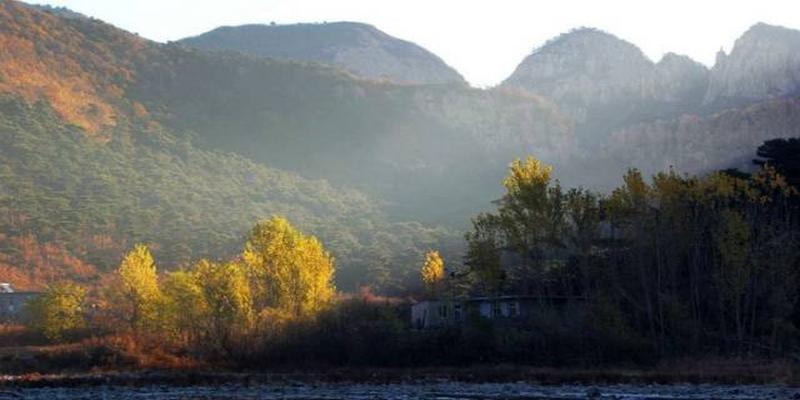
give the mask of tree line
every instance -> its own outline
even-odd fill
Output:
[[[734,171],[717,172],[701,177],[682,175],[673,170],[658,173],[648,183],[639,171],[632,168],[623,178],[623,184],[605,196],[582,189],[565,190],[551,177],[552,169],[531,157],[513,162],[503,183],[506,190],[495,211],[477,216],[467,237],[469,248],[466,258],[467,293],[502,294],[528,294],[546,298],[554,295],[584,297],[587,324],[612,336],[625,337],[660,355],[684,355],[704,351],[784,355],[798,352],[800,265],[800,215],[797,190],[778,170],[789,172],[789,179],[797,179],[787,167],[796,168],[796,161],[785,162],[773,148],[784,148],[794,141],[768,142],[761,149],[760,169],[751,174]]]
[[[187,268],[160,274],[148,246],[138,245],[125,255],[116,271],[90,293],[74,283],[60,283],[49,286],[42,295],[30,304],[33,326],[53,340],[61,340],[76,330],[91,328],[96,333],[129,333],[146,342],[166,343],[176,348],[192,349],[209,356],[231,356],[243,354],[256,337],[266,336],[288,321],[297,321],[313,317],[330,305],[334,296],[334,260],[315,237],[302,234],[283,217],[274,217],[257,224],[251,231],[241,254],[233,260],[219,261],[204,259]]]
[[[87,327],[110,334],[127,332],[146,343],[155,343],[202,358],[233,361],[246,366],[311,365],[422,365],[506,362],[552,365],[615,363],[649,363],[668,358],[705,355],[789,357],[798,352],[800,313],[800,198],[791,169],[795,162],[782,151],[796,142],[769,143],[755,172],[721,171],[702,176],[687,176],[670,169],[647,180],[634,168],[624,175],[622,185],[605,195],[578,188],[565,190],[552,176],[552,168],[532,157],[514,161],[502,183],[506,191],[494,210],[477,216],[467,237],[468,251],[461,265],[431,249],[419,263],[419,286],[415,298],[464,298],[472,296],[529,295],[542,299],[541,307],[528,319],[512,325],[495,323],[480,318],[437,330],[415,330],[410,321],[408,300],[370,294],[335,294],[333,260],[317,239],[303,234],[278,216],[254,226],[239,256],[225,261],[202,260],[185,269],[159,274],[147,247],[135,246],[101,287],[86,290],[71,284],[53,285],[33,304],[34,326],[55,340]],[[583,299],[566,307],[547,299],[564,298]]]

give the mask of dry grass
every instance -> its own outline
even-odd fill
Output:
[[[433,380],[448,380],[468,382],[526,382],[548,384],[583,383],[587,384],[646,383],[795,384],[800,383],[800,367],[788,360],[769,360],[749,358],[686,358],[667,361],[651,368],[619,367],[572,368],[547,368],[513,365],[485,365],[458,367],[380,368],[324,368],[296,370],[288,368],[233,375],[247,380],[268,381],[284,379],[304,381],[387,383]],[[232,371],[232,365],[203,362],[179,348],[169,347],[154,338],[121,334],[89,338],[66,344],[45,344],[44,339],[19,325],[0,325],[0,374],[16,375],[18,380],[35,382],[56,379],[43,374],[57,374],[58,379],[89,373],[94,377],[116,375],[121,371],[130,371],[125,376],[125,380],[149,379],[153,377],[152,371],[162,371],[157,375],[160,382],[179,384],[197,379],[199,375],[207,376],[209,371]],[[229,379],[231,373],[218,373],[214,379]]]
[[[0,326],[0,374],[71,373],[93,371],[132,370],[192,370],[208,366],[187,355],[182,355],[174,349],[167,349],[160,345],[141,345],[147,340],[136,340],[130,335],[115,335],[87,338],[70,343],[58,344],[48,344],[44,338],[31,332],[22,326]],[[148,343],[160,343],[155,340]]]

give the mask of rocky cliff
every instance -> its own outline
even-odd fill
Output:
[[[721,102],[748,102],[779,97],[800,94],[800,31],[759,23],[750,28],[745,34],[738,39],[729,55],[722,53],[718,55],[717,62],[712,70],[710,83],[705,98],[705,104]]]
[[[670,116],[697,105],[701,102],[708,78],[708,72],[705,67],[684,56],[669,53],[658,63],[651,62],[636,46],[615,36],[596,29],[581,28],[559,36],[537,49],[522,62],[511,76],[503,82],[502,87],[520,90],[552,100],[577,126],[578,135],[585,144],[592,144],[604,139],[611,130],[628,124],[659,117]]]

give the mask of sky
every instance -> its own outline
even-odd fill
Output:
[[[156,41],[165,42],[199,34],[219,26],[255,23],[279,23],[354,21],[368,23],[391,35],[414,42],[436,54],[457,70],[474,86],[485,87],[497,84],[510,75],[523,58],[549,39],[574,28],[583,26],[599,28],[637,45],[653,60],[657,62],[666,51],[684,54],[711,67],[718,49],[730,50],[736,38],[758,21],[800,29],[800,0],[660,0],[479,0],[147,0],[34,0],[27,2],[64,6]]]

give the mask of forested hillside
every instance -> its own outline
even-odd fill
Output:
[[[87,271],[105,270],[118,262],[121,253],[137,242],[150,243],[167,267],[176,267],[202,256],[221,257],[236,251],[245,232],[255,221],[279,213],[326,241],[339,265],[339,283],[344,290],[367,283],[393,291],[403,286],[403,279],[426,250],[433,247],[455,248],[456,235],[443,229],[389,219],[382,210],[382,201],[360,191],[270,168],[232,153],[198,149],[193,143],[196,133],[171,129],[157,120],[132,94],[142,66],[182,57],[153,44],[94,20],[62,18],[8,1],[0,3],[1,37],[11,51],[0,55],[2,70],[0,120],[2,172],[2,196],[3,268],[16,284],[35,287],[79,269]],[[35,262],[38,249],[49,249],[49,262]],[[161,71],[166,76],[177,71]]]
[[[340,265],[339,282],[344,289],[363,283],[397,292],[425,251],[440,247],[447,260],[461,262],[459,231],[503,193],[496,185],[511,159],[530,154],[554,166],[561,183],[603,190],[616,185],[618,176],[631,166],[652,173],[672,166],[679,172],[699,173],[747,164],[759,142],[776,137],[799,135],[793,83],[795,30],[764,26],[751,29],[737,44],[729,57],[710,70],[683,56],[667,55],[659,63],[650,62],[634,45],[597,30],[583,29],[563,35],[539,48],[498,88],[479,90],[460,83],[410,84],[355,76],[332,65],[243,54],[223,44],[213,53],[179,44],[158,44],[68,10],[29,7],[11,0],[0,0],[0,93],[2,97],[4,226],[8,227],[4,263],[22,276],[30,258],[17,251],[23,241],[74,258],[59,264],[107,268],[132,242],[149,241],[164,265],[176,266],[201,256],[226,255],[253,221],[279,212],[327,244]],[[706,95],[721,86],[725,82],[743,79],[762,89],[747,97]],[[747,59],[763,60],[759,48],[773,48],[782,62],[743,63]]]
[[[567,126],[553,107],[543,100],[532,96],[501,91],[482,91],[458,85],[397,85],[354,79],[331,68],[247,57],[235,54],[211,54],[169,45],[158,53],[156,61],[142,66],[131,95],[151,110],[151,116],[168,126],[197,133],[197,143],[205,147],[231,151],[271,166],[297,171],[306,176],[324,178],[334,183],[355,186],[386,201],[391,211],[401,217],[462,225],[466,216],[480,209],[499,194],[491,183],[499,179],[508,159],[533,151],[550,161],[560,161],[569,148],[571,138]]]

